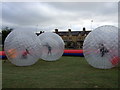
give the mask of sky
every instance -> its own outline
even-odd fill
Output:
[[[0,22],[2,26],[3,27],[7,26],[11,28],[17,29],[18,28],[24,28],[27,30],[35,30],[36,32],[41,30],[44,31],[54,31],[55,28],[58,28],[59,31],[67,31],[70,27],[72,31],[81,31],[85,26],[86,30],[92,30],[100,26],[105,25],[112,25],[117,26],[118,24],[118,3],[116,2],[34,2],[36,3],[30,2],[2,2],[4,3],[0,3],[2,7],[2,14],[0,14],[0,20],[2,20],[2,22]],[[1,6],[0,8],[1,10]]]

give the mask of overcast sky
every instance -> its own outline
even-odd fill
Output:
[[[70,28],[74,31],[82,30],[83,27],[86,27],[87,30],[90,30],[102,25],[112,25],[117,26],[118,20],[118,3],[116,2],[102,2],[104,3],[96,2],[75,2],[77,3],[71,2],[48,2],[50,3],[44,2],[39,2],[41,3],[35,2],[37,3],[29,2],[15,2],[11,3],[7,2],[3,2],[2,5],[2,16],[0,19],[1,20],[2,18],[2,26],[7,26],[13,28],[20,28],[20,27],[32,29],[36,31],[42,30],[49,31],[54,31],[55,28],[57,28],[61,31],[65,31],[69,28]],[[90,21],[93,20],[93,22]]]

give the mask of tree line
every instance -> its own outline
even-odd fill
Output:
[[[4,42],[7,36],[13,29],[14,28],[4,27],[2,29],[2,33],[1,31],[2,35],[2,47],[3,45],[2,50],[4,46]]]

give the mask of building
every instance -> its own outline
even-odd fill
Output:
[[[57,29],[56,28],[54,33],[59,34],[57,35],[61,36],[65,43],[65,48],[68,49],[81,49],[82,48],[85,37],[90,33],[88,32],[92,32],[90,31],[86,31],[86,30],[84,27],[82,31],[71,31],[71,29],[68,29],[68,31],[60,31]],[[41,31],[39,32],[41,33],[36,33],[37,35],[37,36],[41,34],[42,33],[45,33]]]

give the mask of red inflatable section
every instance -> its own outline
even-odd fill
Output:
[[[120,62],[120,57],[114,57],[111,62],[113,66],[114,65],[118,65]]]
[[[0,56],[5,56],[5,52],[4,51],[0,51]]]
[[[83,53],[83,50],[64,50],[64,53]]]
[[[64,50],[64,54],[62,55],[67,56],[83,56],[83,50]],[[0,55],[1,57],[6,56],[4,51],[0,51]],[[25,52],[24,54],[26,54]]]
[[[83,53],[83,50],[64,50],[64,53]],[[5,52],[4,51],[0,51],[0,55],[5,55]]]

